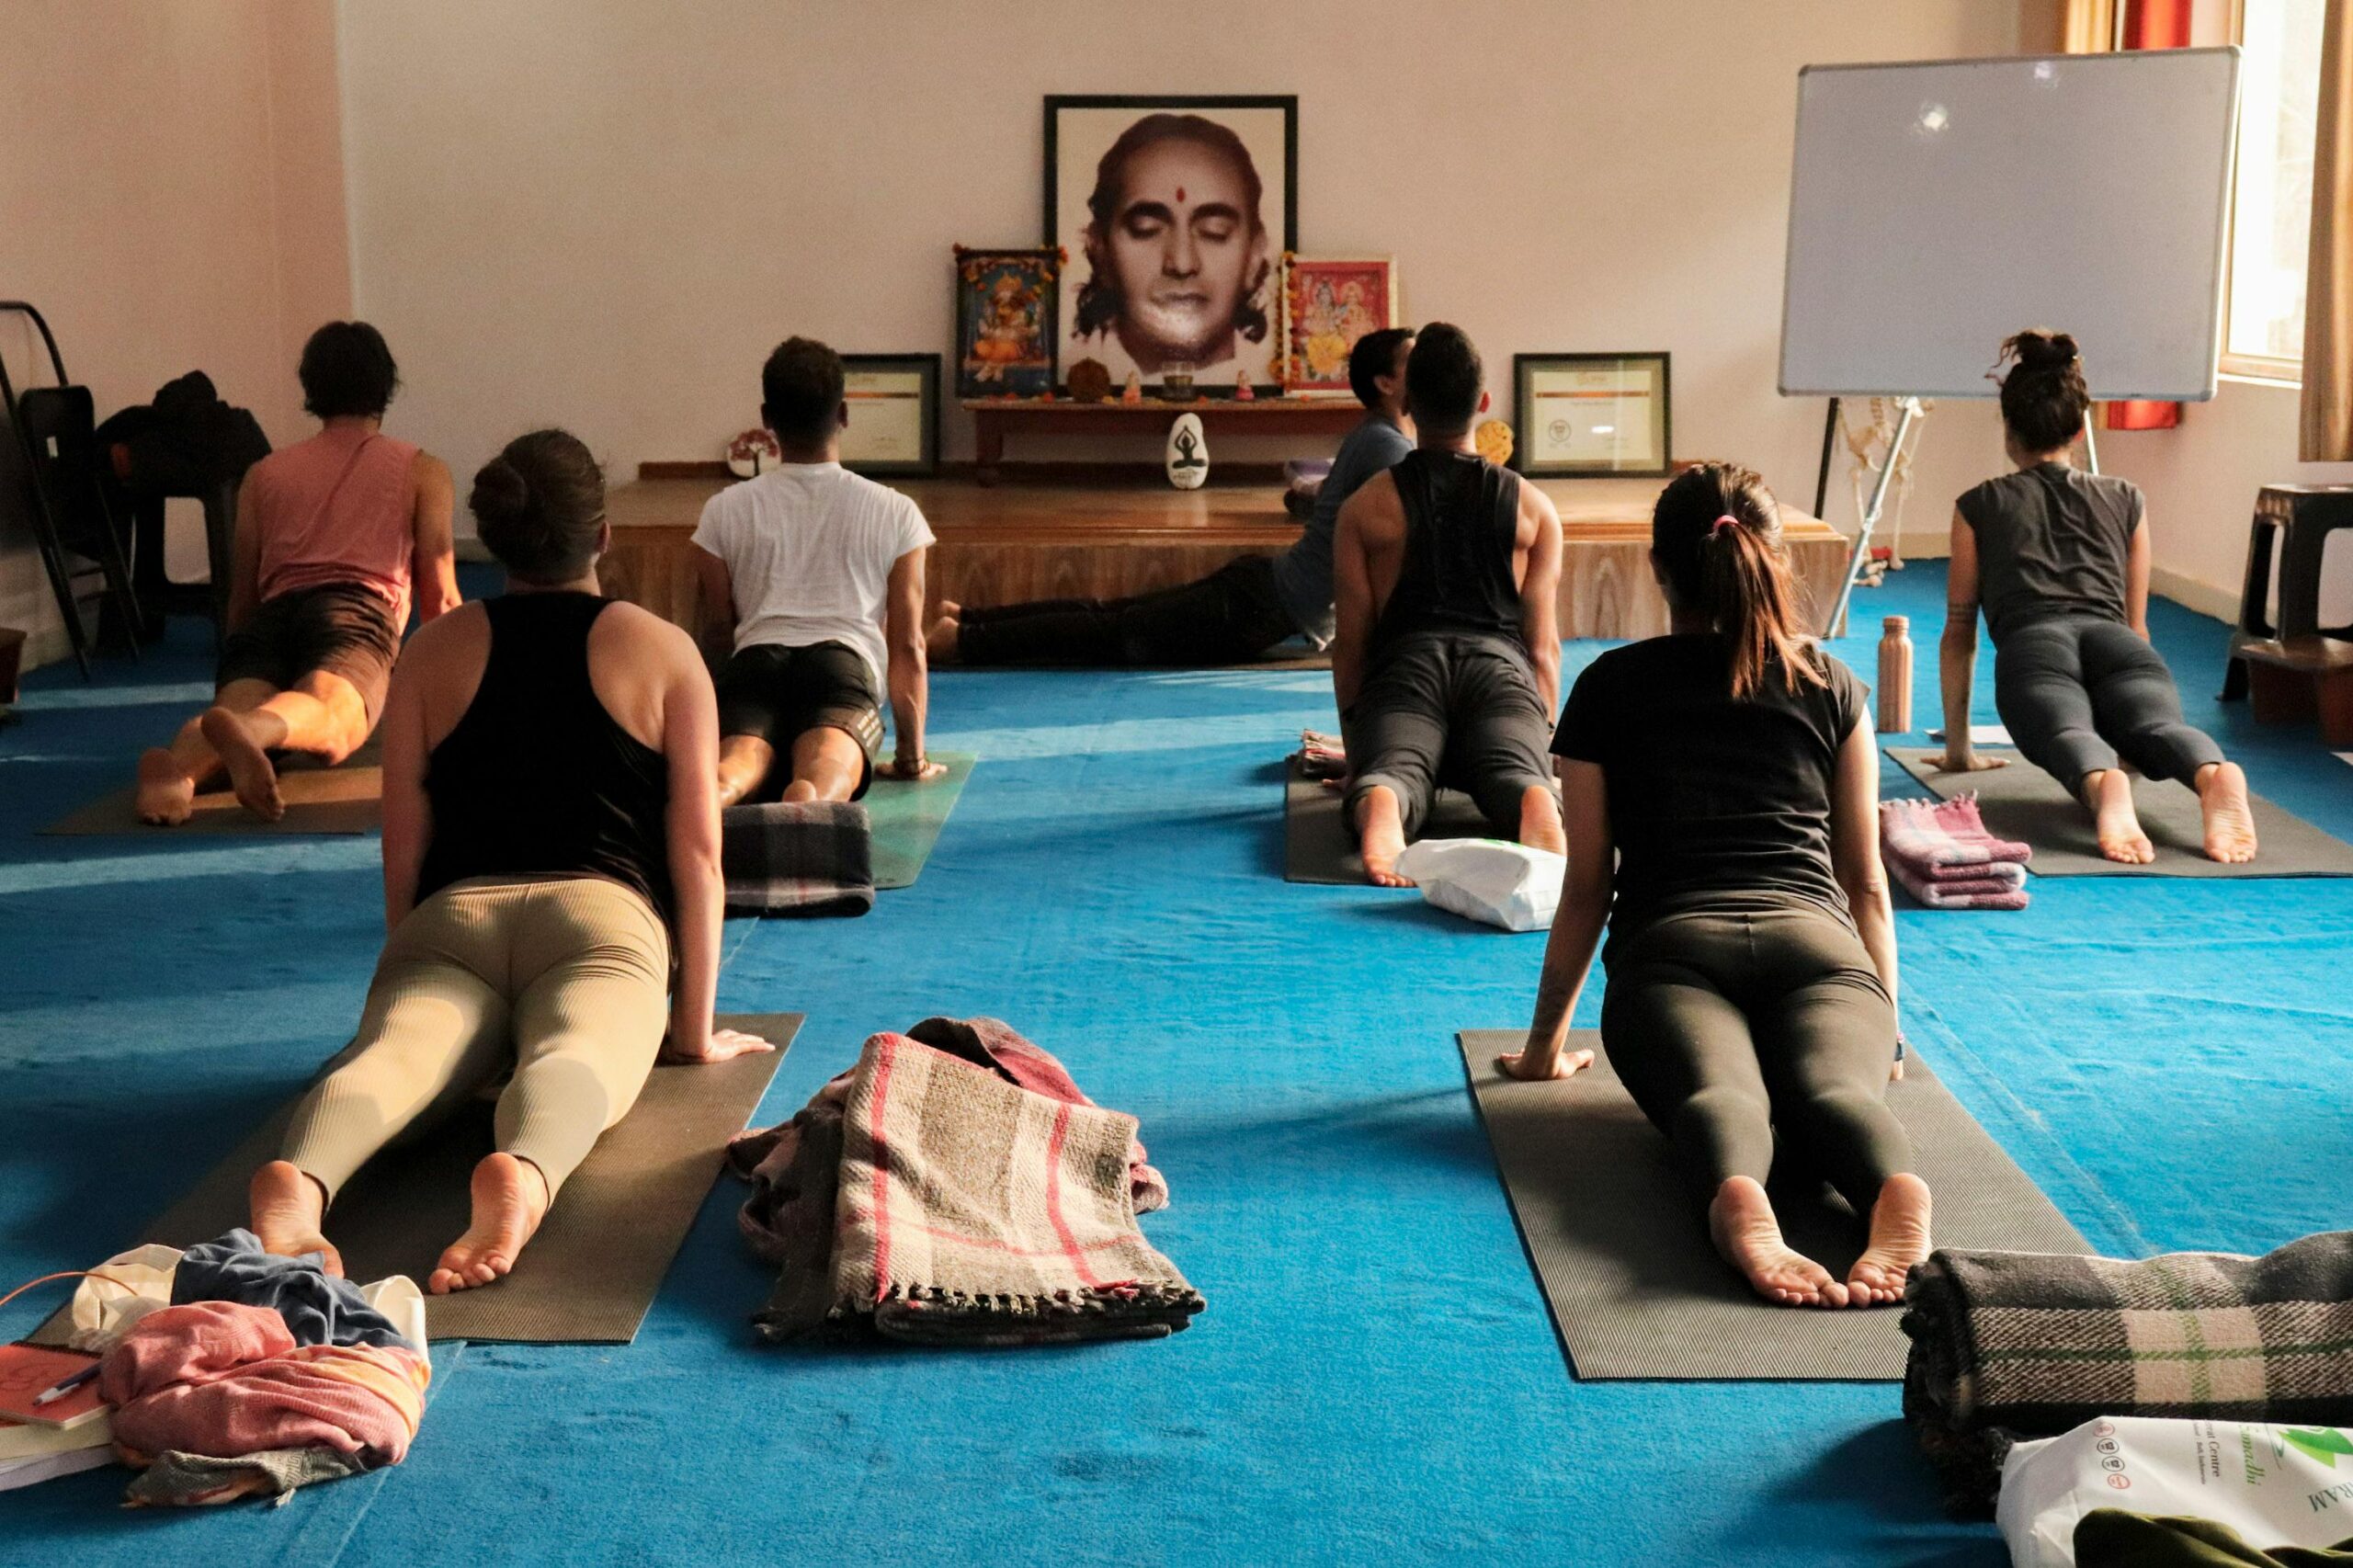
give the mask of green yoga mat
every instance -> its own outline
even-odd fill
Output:
[[[931,760],[948,767],[945,776],[924,783],[911,783],[876,776],[864,801],[871,827],[871,867],[877,890],[910,887],[916,881],[977,761],[972,754],[934,752]]]
[[[381,772],[378,744],[373,737],[341,765],[327,768],[310,756],[292,753],[278,762],[279,789],[288,810],[277,823],[267,822],[244,810],[225,785],[196,795],[191,818],[176,827],[163,828],[141,822],[136,812],[136,786],[125,785],[81,807],[40,830],[44,835],[143,835],[164,843],[179,836],[317,835],[364,835],[381,829]]]
[[[1887,753],[1910,777],[1941,799],[1975,793],[1984,823],[1996,836],[2029,845],[2034,851],[2027,869],[2037,876],[2122,876],[2227,879],[2353,876],[2353,846],[2259,796],[2249,794],[2260,846],[2255,860],[2233,865],[2209,859],[2202,851],[2202,824],[2196,794],[2177,782],[2134,778],[2135,811],[2156,852],[2155,861],[2141,866],[2110,861],[2099,853],[2092,815],[2054,779],[2014,751],[1981,747],[1985,754],[2007,756],[2006,767],[1966,775],[1941,773],[1934,767],[1941,750],[1887,748]]]

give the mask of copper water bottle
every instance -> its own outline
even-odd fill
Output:
[[[1908,636],[1908,617],[1890,616],[1883,619],[1883,635],[1878,649],[1877,729],[1881,733],[1906,733],[1912,727],[1913,646]]]

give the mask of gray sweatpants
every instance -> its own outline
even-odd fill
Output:
[[[2117,767],[2120,755],[2146,776],[2193,784],[2199,768],[2224,758],[2214,740],[2186,722],[2177,688],[2163,658],[2149,642],[2122,623],[2085,616],[2063,616],[2030,622],[2007,631],[1997,642],[1995,675],[1996,710],[2025,756],[2075,794],[2086,774]]]
[[[1389,786],[1400,802],[1406,837],[1417,835],[1440,784],[1470,794],[1497,837],[1518,840],[1524,792],[1550,783],[1550,724],[1525,653],[1503,638],[1472,633],[1422,633],[1403,639],[1381,653],[1342,723],[1352,774],[1346,821],[1354,824],[1358,801],[1374,785]]]

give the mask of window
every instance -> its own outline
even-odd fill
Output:
[[[2245,373],[2294,375],[2302,353],[2312,180],[2324,17],[2329,0],[2240,0],[2239,38],[2245,51],[2224,368]]]

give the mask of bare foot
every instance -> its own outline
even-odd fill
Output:
[[[1565,835],[1559,803],[1550,787],[1533,786],[1523,791],[1518,842],[1524,846],[1564,854],[1566,849]]]
[[[293,1257],[314,1252],[322,1254],[324,1272],[339,1278],[345,1273],[338,1251],[324,1239],[322,1229],[325,1196],[318,1182],[288,1161],[275,1159],[258,1169],[249,1182],[250,1225],[267,1253]]]
[[[217,706],[206,711],[200,721],[201,733],[221,757],[238,800],[249,812],[267,822],[281,820],[285,811],[275,769],[265,751],[254,741],[242,718],[227,710]]]
[[[1845,1306],[1848,1292],[1825,1268],[1787,1246],[1764,1188],[1751,1177],[1733,1176],[1721,1186],[1709,1210],[1710,1232],[1720,1255],[1744,1276],[1760,1296],[1778,1304],[1810,1306]]]
[[[2120,768],[2108,768],[2091,775],[2086,788],[2096,817],[2096,834],[2101,852],[2109,860],[2124,864],[2150,864],[2154,858],[2154,846],[2138,823],[2129,776]]]
[[[510,1272],[517,1255],[539,1227],[549,1203],[545,1180],[536,1166],[500,1151],[485,1157],[475,1168],[471,1180],[472,1216],[469,1230],[444,1251],[427,1286],[435,1295],[487,1284]]]
[[[938,618],[926,631],[926,659],[933,664],[952,664],[956,660],[961,632],[960,619],[951,608]]]
[[[1850,1270],[1847,1281],[1850,1305],[1877,1305],[1901,1301],[1909,1267],[1927,1259],[1930,1251],[1931,1197],[1927,1184],[1915,1175],[1902,1172],[1886,1179],[1870,1213],[1869,1245]]]
[[[2203,846],[2211,859],[2225,863],[2251,862],[2257,851],[2257,841],[2244,771],[2238,765],[2225,761],[2203,771],[2198,787],[2203,818]]]
[[[191,814],[196,785],[168,749],[157,747],[145,750],[139,762],[136,809],[140,821],[155,825],[177,825],[186,822]]]
[[[943,598],[939,605],[940,613],[947,618],[961,621],[962,608],[960,603]]]
[[[1400,806],[1392,790],[1377,784],[1365,792],[1358,809],[1361,854],[1369,880],[1376,885],[1403,888],[1415,885],[1395,871],[1395,862],[1406,846]]]

